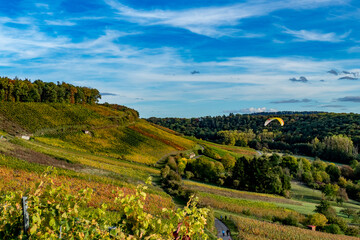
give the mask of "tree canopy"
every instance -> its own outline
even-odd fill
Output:
[[[76,104],[74,103],[92,104],[97,103],[101,97],[100,93],[97,89],[85,87],[74,86],[74,85],[63,82],[62,83],[58,82],[56,84],[52,82],[44,82],[40,80],[36,80],[32,83],[29,79],[21,80],[16,77],[13,79],[6,77],[0,77],[0,101],[19,102],[50,102],[69,103]]]

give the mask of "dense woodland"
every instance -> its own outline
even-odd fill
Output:
[[[17,78],[11,79],[7,77],[0,77],[0,101],[19,102],[47,102],[70,103],[74,104],[77,103],[85,103],[90,104],[97,103],[101,97],[101,96],[98,90],[93,88],[75,86],[64,82],[61,83],[59,82],[56,84],[52,82],[44,82],[40,80],[36,80],[33,82],[27,79],[23,80]]]
[[[344,163],[349,163],[353,160],[359,158],[357,148],[360,144],[360,115],[352,113],[347,114],[343,113],[319,113],[306,112],[302,113],[278,113],[259,115],[250,115],[230,114],[226,116],[192,118],[188,119],[184,118],[148,118],[149,121],[169,128],[189,136],[194,136],[202,139],[224,144],[240,146],[249,146],[258,150],[275,149],[285,152],[315,156],[332,161]],[[273,122],[265,127],[264,122],[270,117],[281,117],[285,122],[285,126],[280,126],[279,122]]]

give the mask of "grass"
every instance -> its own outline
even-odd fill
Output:
[[[209,193],[230,197],[243,199],[260,201],[273,202],[277,203],[280,202],[288,203],[293,204],[297,204],[297,203],[291,200],[277,195],[261,193],[242,191],[229,188],[221,187],[209,184],[202,183],[194,181],[188,180],[183,180],[184,185],[188,188],[192,190],[197,191]]]
[[[305,214],[314,214],[313,210],[315,209],[315,206],[319,204],[322,198],[322,194],[321,191],[312,189],[298,182],[293,181],[292,184],[291,194],[292,198],[300,202],[304,206],[302,207],[298,206],[294,206],[278,205],[280,206],[287,207],[295,210]],[[349,219],[345,215],[340,213],[340,210],[346,207],[356,209],[358,212],[360,209],[360,203],[356,201],[349,199],[349,201],[344,203],[343,204],[342,206],[338,206],[335,202],[331,202],[332,207],[337,211],[338,215],[346,219]]]
[[[254,156],[258,153],[253,149],[248,147],[244,147],[232,146],[218,144],[202,140],[197,139],[193,137],[185,137],[192,140],[196,142],[200,145],[206,146],[208,147],[217,153],[222,157],[223,157],[228,154],[237,158],[240,157],[245,156],[249,157]]]

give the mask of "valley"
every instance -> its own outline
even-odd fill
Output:
[[[335,212],[333,216],[337,226],[342,226],[341,231],[353,234],[357,233],[356,212],[360,212],[360,203],[350,199],[337,204],[334,198],[328,198],[323,192],[309,188],[308,184],[301,182],[305,173],[324,175],[324,184],[330,184],[330,176],[325,170],[330,164],[317,160],[309,161],[300,156],[279,155],[270,153],[259,155],[257,151],[251,148],[219,144],[181,135],[173,131],[138,118],[134,110],[111,105],[76,105],[53,103],[8,103],[0,105],[0,112],[3,120],[0,143],[0,189],[1,193],[35,190],[37,181],[44,179],[43,175],[51,165],[56,171],[53,180],[56,187],[65,182],[69,188],[69,193],[75,194],[81,189],[88,188],[93,190],[93,196],[87,206],[100,209],[103,204],[107,204],[108,219],[117,216],[117,208],[113,202],[116,197],[115,192],[121,189],[126,195],[135,193],[137,186],[146,182],[152,176],[152,183],[146,190],[145,211],[166,221],[161,212],[162,208],[174,209],[185,206],[191,194],[197,195],[200,206],[212,209],[213,215],[230,227],[232,239],[278,239],[286,237],[290,239],[353,239],[349,236],[324,233],[305,230],[310,217],[315,214],[315,210],[325,197]],[[210,239],[216,236],[214,221],[206,229]],[[344,209],[352,209],[353,213],[350,217],[344,214]],[[260,188],[254,187],[257,181],[267,183]],[[30,140],[21,139],[21,135],[31,135]],[[259,175],[254,174],[252,167],[258,168]],[[275,232],[279,235],[265,234],[264,231]],[[294,231],[301,231],[301,235],[293,235]]]

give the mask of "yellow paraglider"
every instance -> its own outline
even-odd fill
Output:
[[[271,122],[274,120],[278,120],[282,127],[284,124],[284,123],[283,119],[276,117],[272,118],[270,118],[265,121],[264,126],[266,126]]]

